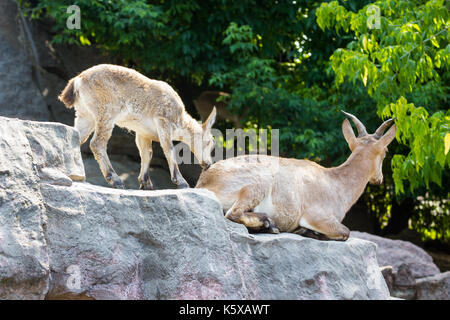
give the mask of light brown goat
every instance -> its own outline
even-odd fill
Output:
[[[343,134],[352,152],[350,156],[342,165],[332,168],[325,168],[308,160],[290,159],[259,155],[241,156],[220,161],[214,164],[206,171],[202,172],[196,187],[209,189],[217,196],[226,212],[226,218],[246,226],[252,230],[274,233],[283,232],[295,232],[320,239],[347,240],[350,230],[341,223],[346,213],[362,194],[368,181],[375,184],[383,183],[382,164],[389,144],[395,138],[396,128],[395,124],[383,135],[388,126],[392,123],[393,119],[387,120],[376,130],[375,134],[367,134],[366,128],[355,116],[346,113],[354,122],[358,131],[358,137],[355,136],[349,121],[345,119],[342,125]]]
[[[214,147],[214,142],[211,132],[211,127],[214,122],[216,113],[215,107],[202,126],[185,111],[184,105],[181,99],[171,86],[164,82],[150,79],[132,69],[119,66],[102,64],[95,66],[86,70],[69,81],[59,98],[68,108],[74,107],[76,111],[75,126],[80,135],[80,144],[83,144],[95,129],[95,133],[90,143],[91,149],[106,180],[116,187],[123,187],[123,183],[114,170],[107,155],[107,143],[110,138],[115,124],[136,132],[136,142],[141,158],[141,168],[139,176],[140,189],[153,189],[148,171],[152,155],[152,140],[160,143],[168,163],[172,181],[182,188],[189,187],[179,171],[172,141],[183,141],[188,145],[204,168],[212,164],[211,152]]]

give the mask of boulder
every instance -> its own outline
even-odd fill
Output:
[[[392,266],[392,278],[391,295],[397,297],[405,299],[420,299],[437,295],[444,297],[446,296],[441,292],[448,292],[447,282],[448,273],[441,274],[439,268],[435,265],[431,256],[423,249],[407,241],[397,240],[393,240],[362,232],[352,231],[351,237],[363,239],[376,243],[378,247],[378,263],[382,266]],[[436,289],[440,284],[443,288]],[[426,290],[430,290],[429,294]]]
[[[224,219],[222,208],[213,193],[200,189],[146,191],[134,190],[120,190],[93,185],[84,181],[85,176],[76,131],[70,127],[55,123],[40,123],[0,117],[0,299],[389,299],[389,292],[377,262],[376,245],[369,241],[353,238],[345,242],[320,241],[293,234],[249,234],[245,226]]]
[[[434,275],[440,272],[439,268],[435,265],[431,256],[423,249],[409,242],[400,240],[393,240],[363,232],[352,231],[350,236],[357,238],[368,240],[378,244],[378,261],[381,266],[391,265],[395,274],[400,266],[404,265],[410,272],[413,278],[415,279]]]
[[[446,271],[448,272],[438,274],[436,275],[419,279],[416,281],[417,293],[417,299],[422,300],[450,300],[450,271]]]
[[[79,150],[76,146],[79,140],[78,133],[66,126],[52,123],[40,123],[28,121],[22,121],[0,117],[0,299],[43,299],[49,289],[50,267],[44,229],[46,221],[45,208],[40,191],[40,183],[50,183],[64,185],[72,185],[72,180],[84,180],[84,171]]]

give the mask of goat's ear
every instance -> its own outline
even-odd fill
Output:
[[[216,107],[214,106],[212,111],[208,118],[203,124],[203,130],[207,130],[211,129],[213,124],[214,124],[216,117]]]
[[[353,151],[356,146],[356,137],[354,133],[350,123],[348,119],[345,119],[342,124],[342,131],[347,142],[351,151]]]
[[[378,144],[379,144],[384,147],[388,146],[393,140],[395,137],[397,128],[395,124],[379,139]]]

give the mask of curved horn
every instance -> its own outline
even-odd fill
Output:
[[[352,119],[352,120],[356,126],[358,133],[358,138],[367,135],[367,132],[365,127],[361,121],[355,116],[342,110],[340,111],[345,114],[347,116]]]
[[[374,136],[376,139],[380,139],[384,133],[384,132],[395,119],[395,117],[390,119],[389,119],[383,122],[380,126],[376,131],[374,135]]]

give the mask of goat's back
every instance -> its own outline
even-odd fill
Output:
[[[87,100],[91,100],[93,105],[98,104],[106,105],[110,104],[125,107],[129,112],[142,115],[161,116],[173,121],[178,120],[185,109],[182,100],[172,87],[164,81],[150,79],[132,69],[116,65],[102,64],[90,68],[84,71],[75,78],[75,91],[86,96]]]

